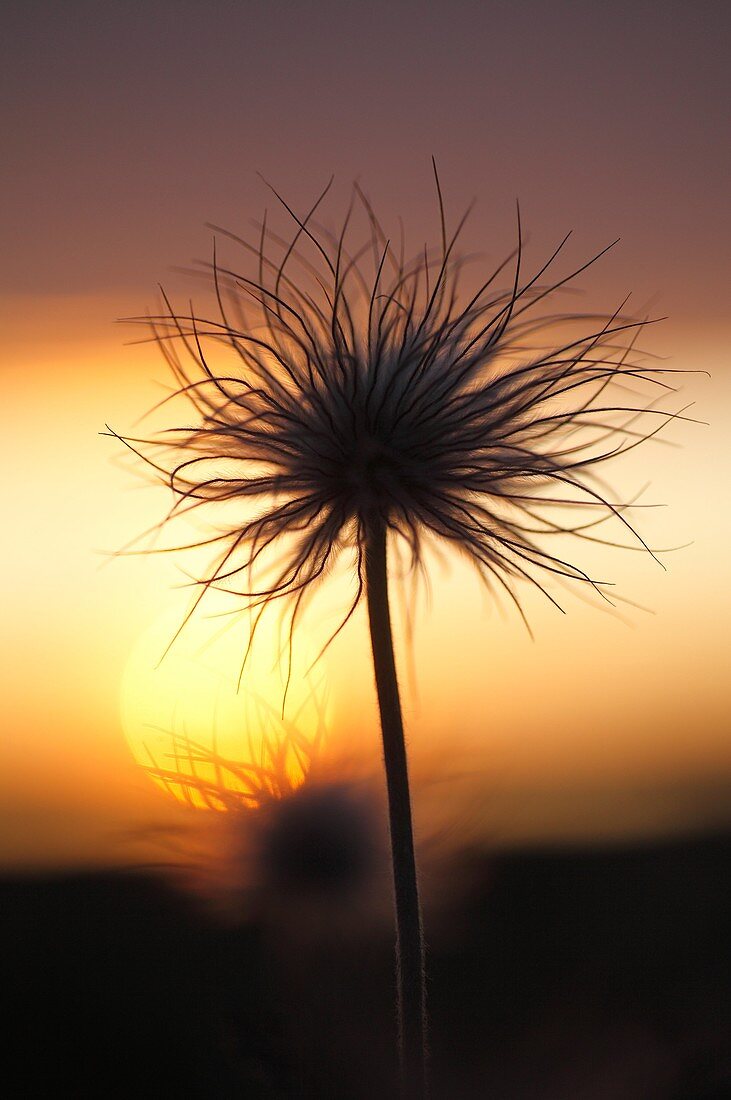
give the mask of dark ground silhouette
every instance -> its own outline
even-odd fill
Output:
[[[305,928],[294,906],[282,906],[276,919],[261,915],[236,926],[215,919],[189,897],[147,874],[107,872],[7,879],[0,882],[6,1003],[4,1078],[20,1082],[14,1096],[273,1098],[277,1097],[388,1098],[394,1076],[392,934],[387,926],[342,919],[324,897],[308,901]],[[714,837],[622,848],[466,856],[450,890],[455,898],[431,923],[427,912],[433,1089],[435,1100],[720,1100],[731,1097],[730,838]]]

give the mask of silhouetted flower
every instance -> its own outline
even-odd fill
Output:
[[[469,293],[461,291],[465,268],[454,252],[460,229],[448,240],[441,198],[442,249],[407,263],[396,254],[357,186],[339,236],[317,227],[313,218],[330,185],[303,219],[281,200],[297,226],[292,240],[284,242],[263,225],[258,247],[233,237],[257,258],[253,277],[222,266],[214,253],[212,271],[218,306],[216,318],[174,312],[150,319],[193,420],[152,440],[123,440],[157,469],[177,497],[170,516],[221,506],[218,533],[197,544],[221,548],[201,582],[200,600],[211,587],[233,592],[259,611],[285,599],[293,629],[304,601],[344,550],[352,554],[357,587],[343,624],[366,592],[388,780],[400,952],[400,1004],[403,1058],[410,1095],[424,1095],[424,1020],[421,940],[405,752],[388,608],[386,545],[406,547],[412,568],[422,568],[425,537],[443,540],[469,557],[489,585],[504,590],[523,615],[517,584],[525,580],[556,602],[545,582],[550,577],[583,583],[603,595],[603,586],[579,565],[548,549],[549,537],[566,533],[594,540],[596,524],[613,518],[647,551],[647,547],[597,475],[607,461],[634,448],[673,416],[631,390],[641,383],[662,395],[669,388],[661,371],[638,362],[632,340],[643,323],[618,311],[603,319],[579,314],[541,316],[537,308],[599,257],[563,277],[544,282],[567,237],[534,275],[524,278],[520,218],[516,252]],[[370,225],[365,243],[351,250],[347,239],[358,202]],[[507,290],[496,289],[497,280],[513,258],[514,270]],[[212,365],[208,351],[226,346],[229,363]]]
[[[611,501],[596,476],[597,468],[645,439],[639,417],[659,416],[661,425],[674,416],[624,392],[627,384],[641,381],[666,392],[665,371],[640,365],[624,338],[646,323],[615,313],[599,322],[573,314],[535,318],[535,308],[600,257],[547,285],[540,282],[569,238],[565,238],[537,273],[523,281],[520,222],[512,286],[505,292],[492,289],[507,260],[464,303],[458,286],[463,265],[453,256],[458,231],[433,261],[426,254],[409,265],[397,259],[359,188],[354,189],[370,217],[373,272],[367,272],[361,247],[352,256],[345,247],[352,206],[337,240],[311,226],[314,210],[297,222],[295,238],[286,246],[263,226],[258,255],[258,279],[212,264],[220,315],[215,320],[173,312],[149,319],[195,420],[152,440],[124,439],[161,473],[178,498],[172,516],[221,502],[254,505],[201,545],[221,545],[221,553],[199,584],[235,592],[255,607],[289,596],[294,620],[304,598],[345,549],[354,552],[359,584],[353,606],[363,594],[365,528],[374,516],[410,551],[412,565],[420,564],[425,534],[443,539],[470,557],[488,583],[498,585],[520,606],[516,582],[527,581],[553,599],[543,580],[549,574],[603,589],[581,566],[549,552],[542,537],[568,532],[586,539],[588,530],[614,516],[646,550],[624,514],[627,506]],[[211,366],[205,344],[225,344],[234,356],[227,367]],[[590,331],[557,340],[558,327],[584,320]],[[312,246],[317,269],[296,249],[303,240]],[[295,259],[305,270],[299,282],[288,273]],[[191,366],[173,346],[180,341]],[[284,254],[275,260],[271,253],[277,244]],[[566,520],[567,510],[583,518]]]

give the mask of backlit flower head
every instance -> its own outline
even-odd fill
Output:
[[[466,554],[489,585],[506,592],[521,612],[520,582],[540,588],[551,600],[550,575],[602,590],[602,583],[552,549],[551,536],[569,533],[596,541],[595,526],[613,518],[639,548],[648,549],[598,475],[607,461],[633,448],[679,413],[661,412],[657,401],[669,390],[664,371],[642,365],[632,347],[643,323],[618,311],[606,316],[555,313],[548,301],[599,257],[560,277],[550,276],[567,237],[538,269],[526,276],[519,216],[516,252],[468,292],[463,290],[466,267],[455,251],[464,220],[450,239],[440,198],[442,246],[409,262],[398,255],[357,185],[339,234],[327,232],[314,218],[329,187],[302,218],[280,199],[295,225],[292,238],[284,241],[263,224],[257,245],[232,237],[253,259],[248,274],[223,265],[213,251],[212,277],[218,308],[213,317],[173,310],[149,319],[188,406],[189,421],[150,440],[123,439],[150,463],[176,494],[170,517],[204,508],[220,526],[199,545],[210,545],[217,555],[201,580],[201,598],[210,587],[231,591],[258,609],[287,597],[293,624],[303,601],[344,550],[352,553],[357,585],[347,619],[363,593],[365,528],[376,519],[387,527],[392,543],[408,550],[410,566],[420,566],[426,536],[442,540]],[[349,243],[357,212],[368,226],[362,242]]]

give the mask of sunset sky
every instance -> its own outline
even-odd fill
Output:
[[[568,230],[574,230],[565,263],[578,265],[619,236],[621,243],[580,281],[580,306],[612,312],[630,291],[633,312],[668,318],[644,335],[642,346],[688,374],[677,402],[709,426],[674,426],[618,469],[614,484],[627,496],[651,481],[644,499],[669,505],[642,517],[642,532],[655,547],[684,547],[664,557],[667,573],[643,554],[580,550],[629,599],[651,610],[625,608],[621,621],[567,593],[565,617],[530,594],[525,602],[536,640],[506,608],[498,611],[460,563],[434,564],[432,605],[419,604],[412,658],[399,652],[422,831],[449,820],[490,842],[539,842],[718,826],[728,819],[731,767],[728,623],[731,619],[729,480],[731,473],[731,369],[729,365],[729,12],[726,4],[657,4],[543,3],[156,3],[150,5],[14,3],[6,14],[0,54],[4,172],[0,282],[3,563],[0,686],[3,700],[0,859],[16,866],[135,859],[130,832],[175,816],[175,806],[136,765],[123,727],[125,670],[147,657],[141,637],[188,606],[180,572],[172,558],[105,558],[162,515],[165,493],[141,483],[103,427],[128,430],[168,383],[160,353],[114,321],[154,306],[159,282],[180,302],[209,300],[205,285],[176,270],[211,255],[211,222],[247,234],[266,206],[282,231],[288,224],[258,172],[303,213],[334,172],[331,221],[341,219],[356,178],[395,237],[401,216],[410,252],[438,241],[439,225],[430,158],[436,156],[451,225],[476,198],[463,245],[494,267],[514,246],[516,197],[527,229],[527,265],[536,269]],[[331,696],[328,717],[344,768],[378,771],[379,745],[365,618],[347,629],[323,665]],[[311,629],[313,640],[335,613],[341,589],[336,578]]]

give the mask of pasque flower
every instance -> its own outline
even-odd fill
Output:
[[[406,263],[386,236],[359,187],[337,235],[319,226],[315,214],[327,190],[302,218],[281,199],[296,228],[285,242],[263,224],[258,245],[234,238],[254,259],[247,275],[213,260],[212,277],[217,303],[214,317],[173,310],[148,319],[175,375],[178,394],[188,402],[188,422],[151,440],[123,439],[151,463],[175,494],[171,516],[220,506],[218,530],[204,540],[217,554],[201,581],[200,599],[210,587],[229,590],[260,611],[284,600],[293,628],[305,601],[342,552],[351,553],[356,583],[352,604],[342,610],[345,622],[364,595],[367,599],[388,785],[397,913],[401,1047],[406,1091],[420,1096],[425,1086],[423,954],[404,741],[389,615],[387,553],[404,548],[414,569],[424,568],[423,549],[429,539],[443,540],[468,557],[491,587],[508,595],[520,612],[523,581],[556,602],[551,580],[578,582],[606,596],[602,583],[552,548],[559,534],[595,539],[597,524],[613,519],[640,548],[648,549],[629,523],[624,505],[612,500],[600,474],[605,463],[655,433],[673,414],[660,411],[657,399],[669,390],[663,371],[642,365],[632,347],[641,324],[619,310],[605,317],[545,312],[545,304],[597,258],[560,277],[550,276],[566,238],[539,269],[526,277],[519,218],[516,252],[469,291],[463,290],[466,268],[455,252],[461,230],[448,238],[438,180],[442,247]],[[368,227],[363,244],[351,249],[349,238],[357,210]]]

